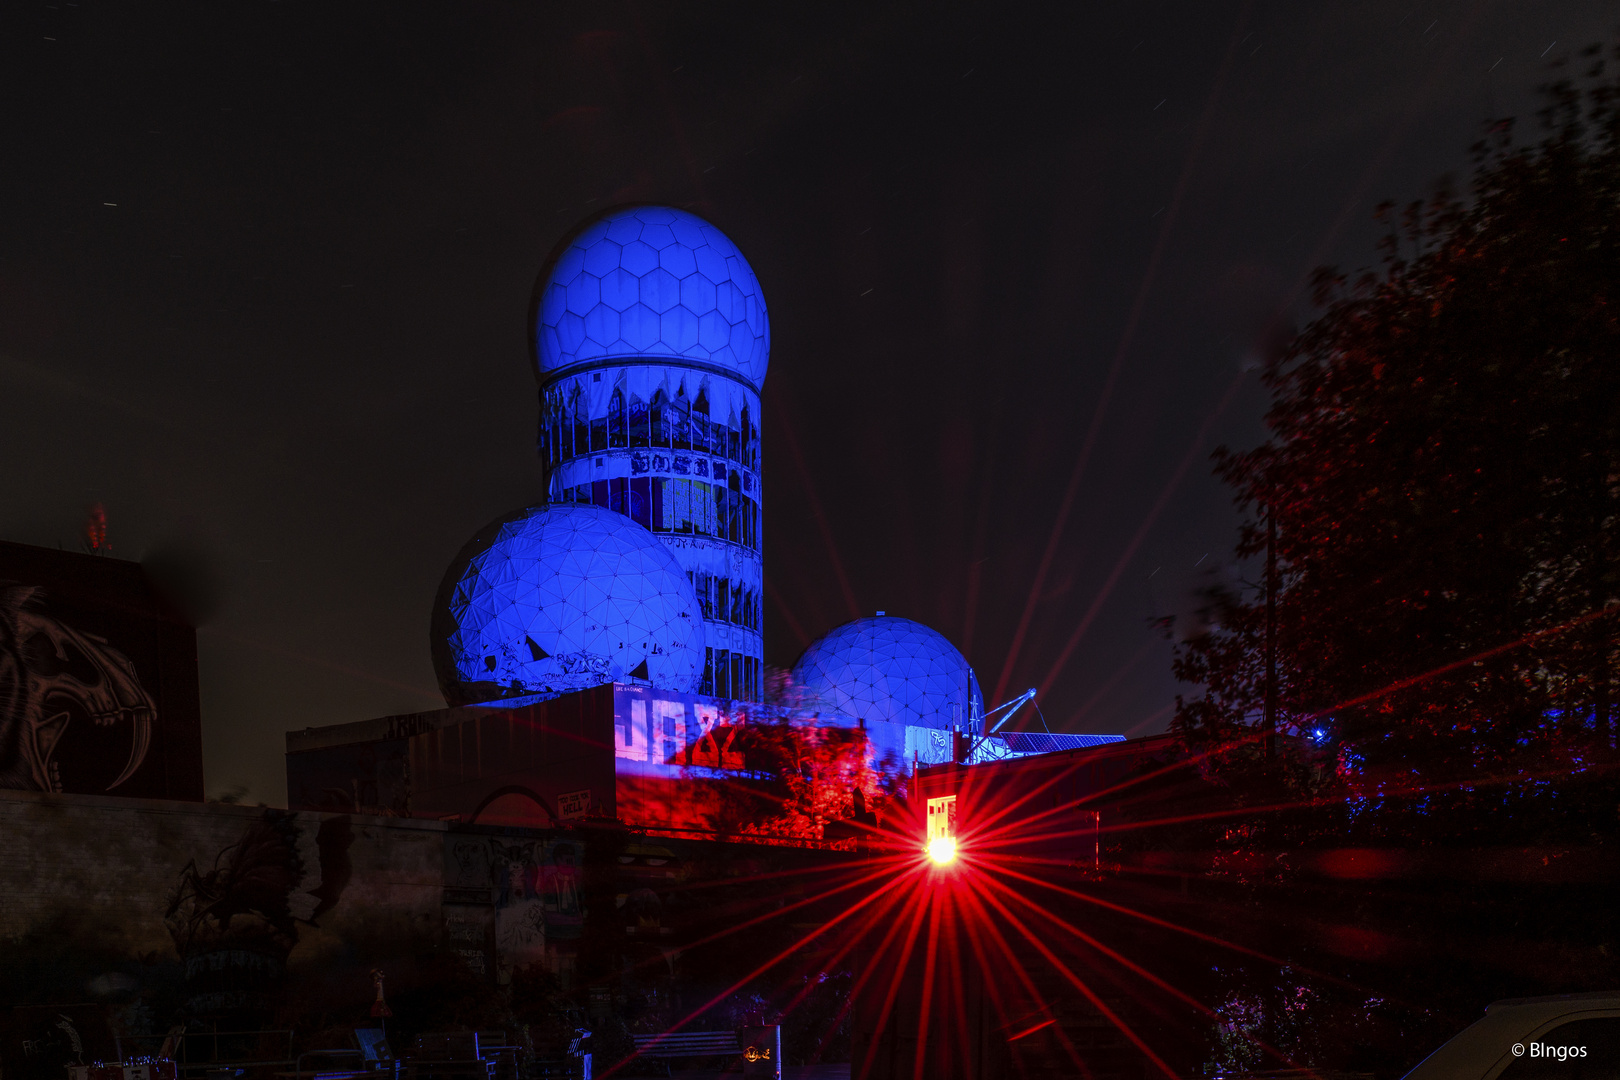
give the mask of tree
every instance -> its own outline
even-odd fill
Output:
[[[1237,547],[1240,558],[1264,558],[1274,528],[1278,730],[1334,753],[1338,782],[1382,811],[1360,819],[1393,832],[1412,829],[1411,813],[1448,835],[1533,830],[1616,831],[1611,785],[1620,690],[1620,82],[1605,81],[1595,48],[1585,81],[1551,87],[1540,142],[1518,146],[1504,122],[1479,146],[1469,200],[1444,190],[1400,213],[1383,245],[1383,268],[1352,281],[1333,270],[1317,273],[1318,316],[1263,377],[1273,395],[1267,443],[1245,453],[1217,452],[1217,470],[1248,515]],[[1265,764],[1258,737],[1266,694],[1266,591],[1264,582],[1244,594],[1217,597],[1215,628],[1178,650],[1175,673],[1204,692],[1178,704],[1176,731],[1194,749],[1219,752],[1213,760],[1275,776],[1287,767]],[[1595,803],[1556,796],[1603,777]]]

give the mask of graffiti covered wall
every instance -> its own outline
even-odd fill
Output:
[[[515,970],[535,964],[556,973],[571,972],[583,921],[580,878],[583,862],[583,846],[578,840],[455,832],[445,837],[445,943],[477,974],[492,974],[499,985],[509,983]]]
[[[361,1015],[372,999],[371,968],[386,970],[391,995],[429,994],[459,979],[471,986],[506,983],[517,969],[536,966],[562,976],[570,971],[583,917],[580,881],[585,845],[567,834],[453,825],[432,821],[293,812],[269,808],[0,791],[0,988],[0,1006],[103,999],[138,1003],[147,1013],[127,1017],[126,1029],[147,1030],[166,1016],[224,1025],[304,1026],[285,1015],[289,1009],[320,1015]]]
[[[372,921],[393,921],[432,938],[440,921],[442,826],[434,822],[394,822],[236,806],[0,791],[0,936],[14,942],[52,927],[80,926],[121,944],[131,955],[176,956],[194,977],[210,966],[257,967],[274,975],[301,957],[313,957]]]

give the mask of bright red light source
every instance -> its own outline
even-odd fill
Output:
[[[928,856],[935,864],[943,866],[954,861],[957,855],[957,846],[953,837],[943,836],[930,840],[927,847]]]

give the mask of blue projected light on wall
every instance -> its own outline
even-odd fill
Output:
[[[670,550],[653,534],[620,514],[591,505],[536,506],[505,516],[481,530],[452,563],[436,599],[431,628],[434,665],[446,700],[453,706],[524,694],[569,692],[611,682],[640,683],[683,693],[697,690],[704,668],[704,637],[701,612],[693,588]]]
[[[619,357],[670,357],[714,365],[735,372],[757,391],[765,380],[769,353],[769,324],[763,293],[753,271],[735,244],[716,227],[689,213],[669,207],[637,206],[611,212],[587,225],[556,258],[551,274],[540,290],[536,324],[538,369],[541,377],[582,364]]]
[[[983,715],[983,698],[974,673],[961,653],[944,637],[927,626],[908,619],[881,615],[842,624],[811,645],[795,665],[792,675],[794,685],[840,712],[858,719],[940,729],[965,726]]]

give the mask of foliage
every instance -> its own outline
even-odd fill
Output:
[[[1497,998],[1612,986],[1620,925],[1605,874],[1620,833],[1620,394],[1620,90],[1591,50],[1584,78],[1550,86],[1539,142],[1518,144],[1508,122],[1490,128],[1466,196],[1445,188],[1400,210],[1380,208],[1391,228],[1378,272],[1317,274],[1319,315],[1263,375],[1273,397],[1267,442],[1249,452],[1218,451],[1217,468],[1247,515],[1236,552],[1259,572],[1244,591],[1212,594],[1209,630],[1178,648],[1174,672],[1202,692],[1178,701],[1174,732],[1222,793],[1216,810],[1184,828],[1183,843],[1208,853],[1211,885],[1256,917],[1251,943],[1292,965],[1223,970],[1209,1064],[1224,1071],[1277,1066],[1262,1043],[1301,1065],[1399,1074]],[[1277,751],[1268,755],[1263,735],[1268,653],[1276,662]],[[1275,651],[1268,650],[1266,556],[1274,552]],[[1589,869],[1565,881],[1541,866],[1565,856]],[[1353,848],[1382,861],[1382,869],[1362,869]]]
[[[1261,999],[1233,990],[1216,1009],[1218,1018],[1214,1052],[1206,1067],[1206,1073],[1237,1074],[1262,1068],[1266,1057],[1260,1044],[1266,1011]]]
[[[782,818],[768,824],[765,830],[781,829],[791,835],[820,839],[825,822],[850,817],[855,789],[875,795],[878,781],[869,763],[870,751],[864,730],[809,725],[802,722],[755,723],[745,730],[744,752],[751,767],[762,768],[778,778]]]
[[[1247,453],[1219,452],[1217,470],[1249,513],[1237,551],[1247,559],[1266,555],[1269,514],[1275,527],[1279,731],[1336,751],[1336,781],[1353,800],[1332,827],[1403,833],[1419,818],[1461,834],[1612,835],[1615,823],[1609,794],[1620,665],[1620,84],[1601,81],[1601,63],[1583,84],[1551,87],[1544,139],[1517,146],[1506,123],[1476,149],[1478,164],[1469,201],[1445,190],[1407,207],[1385,243],[1383,269],[1354,281],[1328,270],[1317,277],[1322,313],[1264,375],[1273,396],[1269,441]],[[1194,749],[1252,748],[1222,755],[1224,769],[1256,769],[1254,733],[1265,690],[1265,591],[1216,597],[1216,626],[1178,650],[1175,674],[1205,691],[1179,703],[1175,730]],[[1604,789],[1592,799],[1556,800],[1558,789],[1594,782]],[[1309,773],[1269,767],[1273,781],[1297,792]]]
[[[1448,1016],[1435,1021],[1423,1008],[1399,1007],[1382,997],[1339,983],[1326,983],[1287,968],[1269,971],[1238,967],[1224,973],[1231,988],[1215,1009],[1217,1020],[1205,1072],[1228,1076],[1267,1071],[1277,1065],[1275,1054],[1298,1064],[1328,1064],[1353,1072],[1387,1072],[1393,1058],[1403,1073],[1408,1062],[1400,1061],[1400,1051],[1433,1046],[1457,1031],[1457,1022]]]
[[[718,726],[693,753],[696,762],[709,741],[724,754],[737,754],[748,770],[729,782],[680,791],[683,814],[720,834],[820,841],[825,823],[851,816],[857,789],[870,806],[879,804],[892,783],[888,774],[895,771],[893,762],[872,762],[873,752],[864,730],[821,725],[815,718],[755,716],[748,725]]]
[[[801,1065],[850,1061],[851,1055],[851,1031],[849,1001],[855,974],[846,968],[829,972],[819,971],[802,977],[801,986],[795,995],[796,1006],[781,1018],[784,1056],[787,1062]]]

